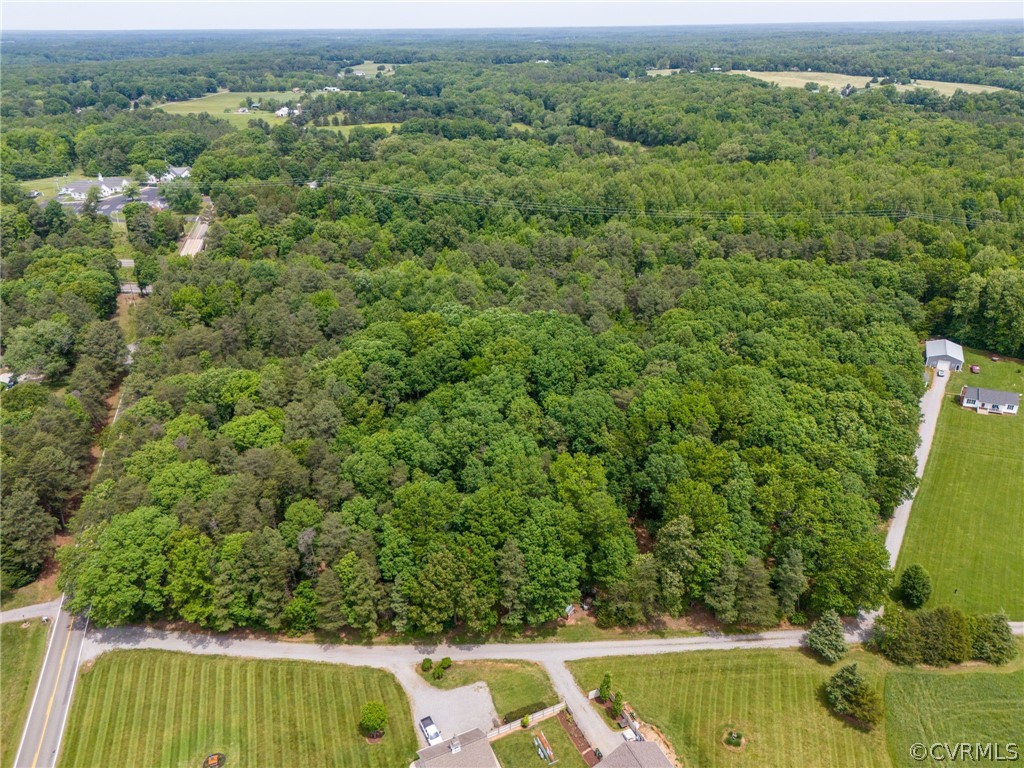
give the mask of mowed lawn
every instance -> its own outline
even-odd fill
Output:
[[[17,623],[0,624],[0,746],[0,758],[3,766],[12,765],[20,741],[23,728],[45,652],[47,633],[46,625],[38,620],[31,620],[26,628]]]
[[[231,766],[361,766],[387,768],[409,765],[417,749],[409,705],[395,678],[376,669],[304,662],[254,660],[153,651],[119,651],[103,655],[80,677],[66,733],[60,765],[86,767],[122,765],[196,767],[208,753],[223,752]],[[370,699],[383,701],[388,713],[388,730],[380,744],[370,744],[357,732],[361,706]]]
[[[482,681],[487,683],[498,715],[503,718],[508,713],[524,707],[531,707],[531,711],[537,711],[556,704],[559,699],[542,667],[537,664],[525,661],[508,660],[455,662],[440,680],[434,680],[431,673],[421,673],[427,681],[436,687],[447,690],[473,684]]]
[[[1024,732],[1024,671],[1017,659],[1015,672],[1000,671],[996,668],[943,672],[900,670],[890,673],[886,681],[885,698],[887,713],[887,740],[893,765],[902,768],[923,765],[913,759],[909,752],[911,745],[941,743],[1000,744],[1016,743],[1021,749]]]
[[[205,112],[214,117],[225,119],[237,127],[246,128],[249,120],[259,118],[272,125],[284,123],[286,119],[276,116],[271,112],[260,110],[246,114],[237,114],[237,110],[248,96],[258,103],[268,99],[273,99],[282,102],[302,97],[289,91],[277,92],[237,92],[224,91],[189,100],[166,102],[155,106],[170,114],[199,114]]]
[[[883,728],[866,734],[831,715],[821,700],[821,686],[837,668],[824,665],[800,650],[761,650],[696,652],[652,656],[607,658],[569,662],[569,667],[584,690],[597,688],[605,671],[612,674],[613,690],[622,690],[627,702],[642,720],[659,728],[690,767],[742,766],[784,768],[831,768],[835,766],[868,767],[890,765]],[[847,658],[857,662],[881,694],[888,662],[858,649]],[[749,741],[741,753],[730,752],[722,745],[721,738],[728,727],[740,730]]]
[[[981,365],[981,374],[951,373],[928,463],[910,515],[908,527],[897,565],[897,571],[918,562],[930,573],[934,592],[927,606],[950,604],[972,612],[994,612],[1005,609],[1012,620],[1024,619],[1024,427],[1024,416],[983,415],[958,407],[955,399],[964,384],[1024,393],[1024,365],[1010,361],[994,363],[987,357],[968,351],[967,362]]]
[[[728,74],[744,75],[754,78],[776,83],[781,87],[791,87],[802,88],[809,82],[814,82],[824,87],[839,89],[850,83],[856,88],[862,89],[872,77],[867,75],[853,75],[826,72],[758,71],[732,70]],[[992,92],[1003,90],[998,87],[986,85],[925,80],[918,80],[912,85],[894,85],[896,89],[902,91],[918,88],[934,89],[944,96],[952,96],[958,89],[970,93]],[[872,88],[877,86],[873,83]]]
[[[548,762],[539,756],[534,741],[538,733],[543,733],[557,761],[558,768],[586,768],[586,763],[574,746],[557,718],[550,718],[524,731],[516,731],[492,743],[493,750],[503,768],[545,768]]]

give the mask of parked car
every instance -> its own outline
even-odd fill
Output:
[[[420,720],[420,727],[429,746],[433,746],[442,742],[442,737],[438,729],[432,720],[429,716]]]
[[[939,377],[945,377],[946,375],[946,371],[942,369],[938,369],[936,375]]]

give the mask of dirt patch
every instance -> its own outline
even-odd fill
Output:
[[[686,764],[685,760],[676,753],[672,744],[657,727],[643,722],[637,719],[637,723],[644,739],[658,744],[662,751],[670,761],[678,768],[685,768]]]
[[[558,720],[568,736],[586,764],[591,768],[597,765],[599,760],[580,729],[564,710],[558,713]]]
[[[383,735],[378,736],[370,736],[364,737],[367,744],[373,745],[380,744],[383,739]]]

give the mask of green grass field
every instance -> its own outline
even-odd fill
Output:
[[[356,128],[383,128],[390,133],[395,131],[401,124],[400,122],[379,122],[377,123],[367,123],[354,125],[332,126],[318,126],[318,128],[323,129],[333,130],[347,136]]]
[[[820,72],[786,72],[733,70],[727,74],[741,75],[776,83],[781,87],[803,88],[807,82],[814,82],[824,87],[839,89],[849,83],[860,90],[870,80],[870,76]],[[943,81],[919,80],[913,85],[898,85],[894,86],[899,92],[919,88],[933,89],[945,96],[952,96],[958,89],[970,93],[993,92],[1002,90],[995,86],[947,82]]]
[[[820,687],[834,670],[798,650],[760,650],[746,651],[697,652],[656,656],[607,658],[570,662],[569,667],[584,690],[597,689],[605,672],[611,672],[614,690],[622,690],[627,702],[643,720],[659,728],[688,765],[709,768],[717,766],[764,766],[800,768],[843,766],[885,766],[889,764],[883,732],[864,733],[831,716],[820,699]],[[858,650],[849,655],[882,691],[881,671],[890,665],[882,659]],[[738,728],[749,741],[742,753],[729,752],[719,741],[727,728]]]
[[[958,407],[954,398],[965,384],[1024,393],[1024,365],[1010,361],[994,363],[988,357],[969,351],[967,364],[981,364],[981,374],[951,373],[928,463],[912,509],[906,534],[900,553],[897,571],[917,562],[930,573],[934,592],[928,606],[950,604],[972,612],[993,612],[1005,609],[1013,620],[1024,619],[1024,482],[1024,413],[1013,416],[983,415]]]
[[[488,684],[498,716],[502,717],[508,712],[532,705],[531,711],[537,711],[557,703],[559,699],[543,669],[538,665],[527,661],[500,660],[496,661],[456,662],[448,669],[441,680],[434,680],[430,673],[419,673],[430,683],[436,687],[447,690],[473,684],[482,680]]]
[[[64,175],[27,180],[18,182],[23,190],[27,194],[33,190],[38,190],[42,194],[35,199],[39,204],[44,204],[57,197],[60,187],[70,182],[96,179],[93,177],[87,177],[77,170]]]
[[[553,752],[559,768],[586,768],[586,763],[575,748],[557,718],[551,718],[525,731],[516,731],[492,743],[493,750],[503,768],[546,768],[547,762],[539,757],[534,743],[534,738],[538,732],[542,732]]]
[[[1024,668],[1012,673],[974,670],[970,672],[941,673],[905,670],[893,671],[887,678],[885,692],[888,746],[893,765],[902,768],[923,765],[910,756],[910,745],[941,743],[988,743],[1005,745],[1016,741],[1020,750],[1024,726]]]
[[[307,662],[263,661],[151,651],[117,651],[100,656],[93,667],[81,674],[65,737],[61,767],[130,765],[196,767],[209,752],[223,752],[232,766],[368,766],[384,768],[409,765],[417,748],[408,701],[394,677],[379,670]],[[389,716],[387,733],[379,744],[369,744],[358,732],[359,709],[368,700],[383,700]]]
[[[0,625],[0,758],[4,767],[12,764],[20,741],[23,727],[45,651],[47,634],[46,627],[38,620],[32,620],[26,628],[14,622]]]
[[[237,92],[223,91],[194,99],[164,103],[156,106],[169,114],[199,114],[205,112],[214,117],[225,119],[237,128],[246,128],[250,119],[262,119],[272,125],[283,124],[287,119],[276,116],[272,112],[258,111],[247,114],[237,114],[237,110],[246,97],[250,97],[257,102],[270,98],[284,102],[299,96],[291,92]]]

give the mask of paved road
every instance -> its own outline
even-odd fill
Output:
[[[141,202],[162,208],[166,208],[167,202],[159,193],[158,187],[145,186],[140,188],[138,196],[132,201],[123,195],[115,195],[99,201],[96,211],[98,215],[111,216],[121,212],[125,205],[130,202]],[[84,201],[60,200],[61,204],[70,207],[76,214],[80,214],[84,206]]]
[[[923,477],[934,436],[943,400],[948,375],[940,377],[936,375],[920,401],[922,419],[919,429],[920,442],[916,452],[917,467],[916,474],[919,480]],[[895,568],[902,542],[905,535],[914,498],[915,493],[895,510],[886,539],[886,547],[890,555],[890,566]],[[948,372],[948,363],[940,363],[940,369]]]
[[[53,768],[56,763],[81,659],[87,626],[86,620],[80,617],[73,617],[65,611],[60,611],[53,622],[46,655],[14,764],[15,768]]]
[[[202,249],[204,244],[204,240],[208,225],[205,221],[198,220],[191,231],[186,237],[180,249],[180,255],[187,256],[193,256],[199,253]]]

